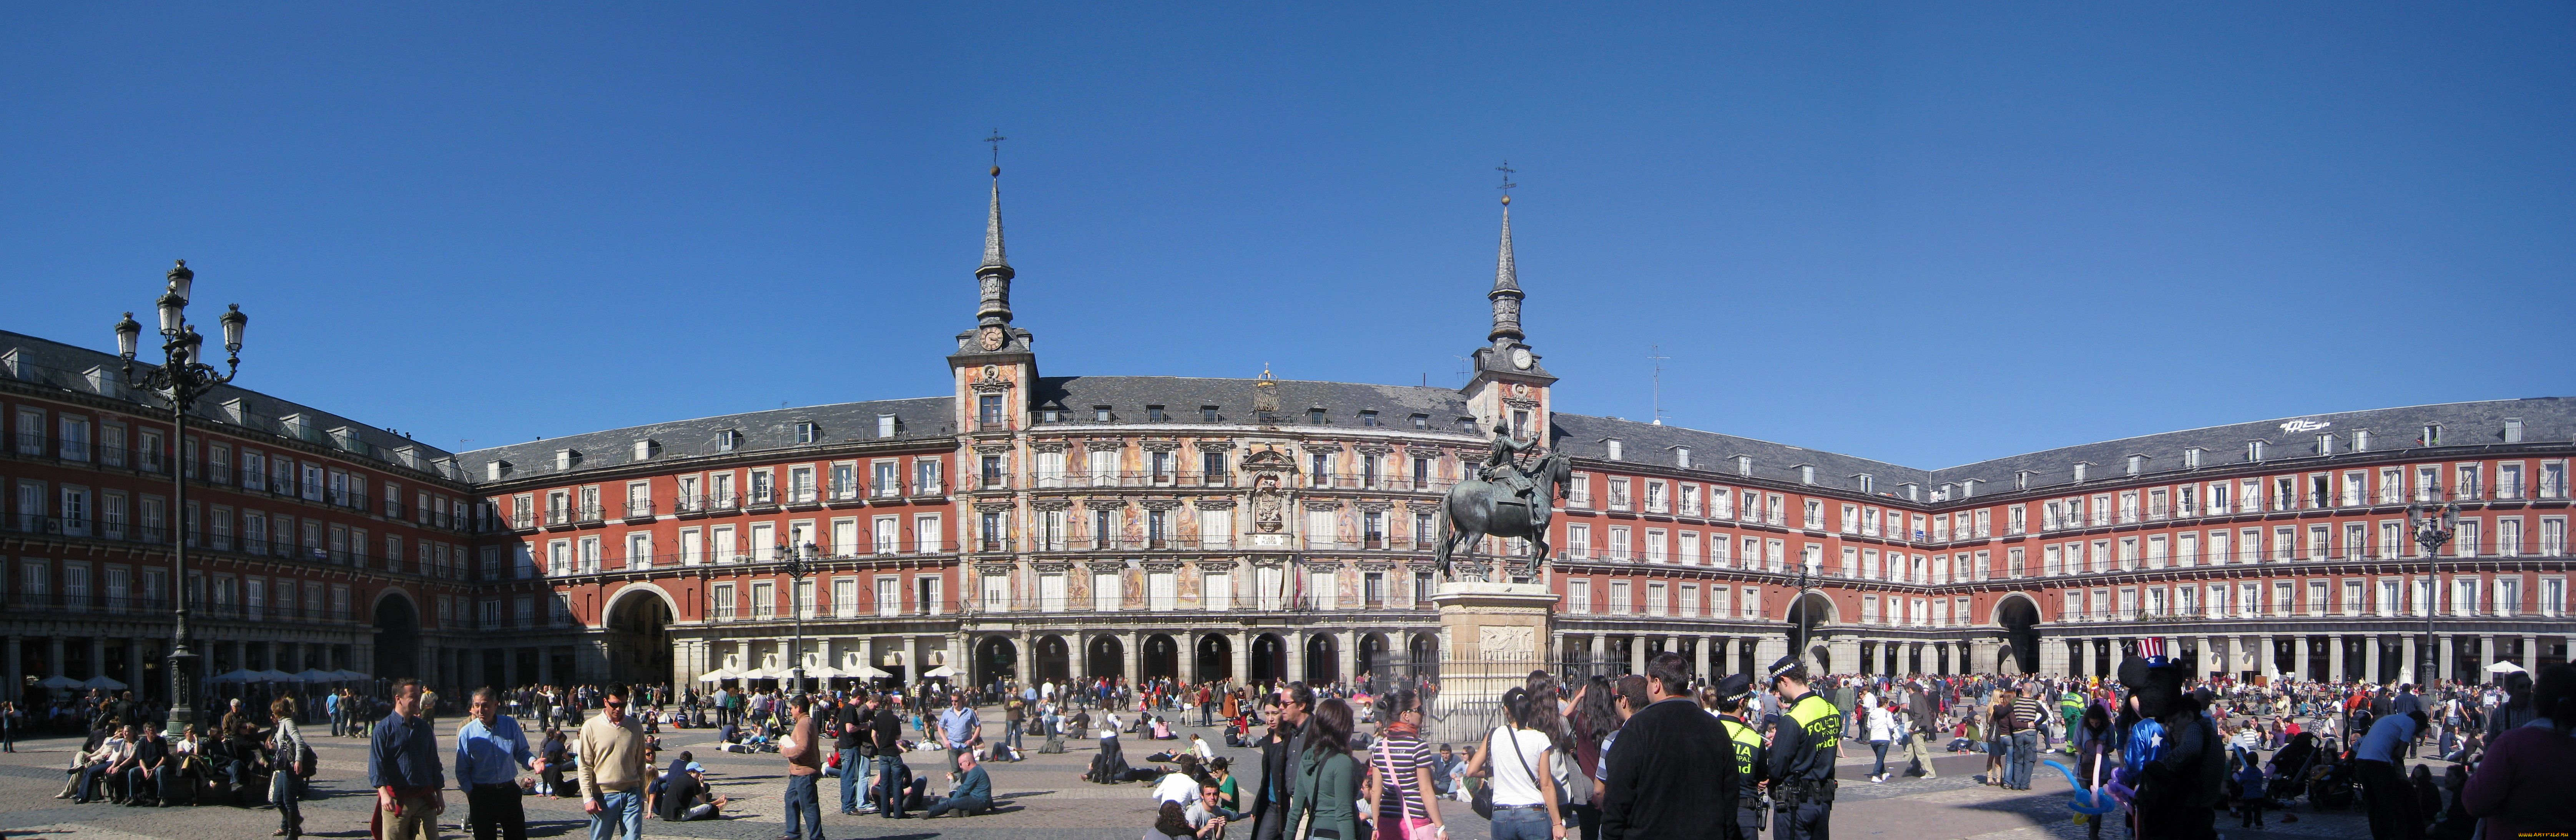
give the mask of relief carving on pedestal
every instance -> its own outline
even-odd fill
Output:
[[[1479,627],[1478,644],[1478,657],[1487,660],[1525,660],[1534,658],[1535,644],[1534,628],[1523,625],[1485,625]]]

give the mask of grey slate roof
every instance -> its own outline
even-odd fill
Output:
[[[563,472],[593,471],[637,463],[635,443],[643,439],[659,444],[652,461],[718,454],[718,433],[731,430],[744,436],[735,452],[763,452],[875,440],[932,440],[954,437],[954,397],[935,397],[855,402],[766,410],[628,427],[481,449],[457,454],[458,460],[474,483],[493,483],[486,464],[498,460],[511,465],[502,481]],[[798,422],[816,422],[820,436],[814,444],[798,444],[795,434]],[[892,439],[877,436],[879,415],[895,414],[898,426]],[[557,469],[557,454],[566,448],[580,454],[570,471]]]
[[[2202,469],[2247,463],[2247,442],[2265,440],[2265,462],[2316,455],[2317,436],[2332,433],[2336,454],[2349,453],[2355,431],[2368,430],[2371,451],[2414,448],[2425,424],[2440,424],[2442,447],[2471,447],[2503,443],[2507,418],[2521,420],[2523,443],[2565,443],[2576,439],[2576,400],[2558,397],[2462,402],[2305,415],[2162,433],[2040,451],[1937,470],[1932,473],[1934,482],[1956,482],[1971,478],[1986,482],[1989,489],[2011,490],[2017,471],[2032,470],[2031,488],[2073,483],[2072,466],[2079,461],[2090,462],[2089,478],[2095,480],[2122,475],[2129,454],[2147,455],[2142,474],[2184,469],[2185,449],[2202,447]],[[2327,424],[2311,428],[2300,424]]]
[[[190,416],[211,423],[245,428],[331,447],[397,467],[435,475],[433,461],[449,456],[446,451],[383,429],[309,406],[240,387],[223,384],[198,401]],[[0,377],[133,403],[140,412],[165,413],[168,406],[142,391],[122,388],[119,356],[0,329]],[[138,379],[155,366],[141,360],[161,356],[152,336],[146,336],[146,345],[135,366]],[[396,451],[409,446],[416,454],[417,468],[396,461]],[[289,427],[282,418],[298,417],[301,427]],[[207,349],[220,354],[222,348],[209,340]],[[95,367],[101,370],[95,384],[88,373]],[[331,431],[345,429],[345,436],[333,437]],[[222,368],[220,357],[213,362]]]
[[[1202,406],[1218,406],[1220,423],[1253,423],[1257,379],[1150,376],[1085,376],[1081,377],[1042,377],[1033,394],[1036,409],[1063,408],[1068,422],[1091,422],[1093,407],[1107,404],[1112,410],[1112,422],[1143,422],[1149,405],[1162,405],[1173,422],[1199,422]],[[1456,418],[1472,416],[1462,395],[1450,388],[1287,380],[1275,380],[1279,423],[1290,425],[1305,424],[1310,408],[1326,408],[1327,426],[1359,426],[1361,410],[1375,410],[1382,426],[1409,428],[1411,414],[1426,414],[1434,431],[1456,431]]]
[[[1736,455],[1751,456],[1752,477],[1794,482],[1800,481],[1799,465],[1814,465],[1817,486],[1856,488],[1855,475],[1871,475],[1879,492],[1891,492],[1904,482],[1927,482],[1929,471],[1870,459],[1683,427],[1558,412],[1554,416],[1557,448],[1580,457],[1607,459],[1607,440],[1616,439],[1622,443],[1622,462],[1677,468],[1679,448],[1688,447],[1692,463],[1689,469],[1727,476],[1737,475]]]

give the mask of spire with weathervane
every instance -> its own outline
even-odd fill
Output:
[[[1509,212],[1510,197],[1507,191],[1501,200],[1503,207],[1496,279],[1489,295],[1492,305],[1493,326],[1489,338],[1499,350],[1525,338],[1520,323],[1520,312],[1523,293],[1517,281]],[[1506,180],[1505,189],[1513,186]]]
[[[1488,346],[1479,348],[1474,353],[1475,374],[1462,390],[1482,423],[1480,431],[1494,423],[1506,424],[1517,438],[1544,440],[1550,427],[1548,388],[1557,380],[1538,364],[1538,359],[1525,342],[1521,316],[1524,293],[1518,281],[1509,210],[1512,169],[1506,164],[1496,168],[1502,172],[1503,208],[1495,278],[1488,296],[1493,314]]]
[[[1004,139],[997,131],[985,141],[994,145],[986,236],[982,260],[975,272],[979,286],[978,324],[957,335],[956,352],[947,357],[957,394],[955,427],[977,435],[1005,435],[1026,427],[1028,404],[1038,374],[1029,331],[1012,325],[1013,314],[1009,302],[1010,284],[1016,273],[1006,260],[999,189],[998,144]]]
[[[1012,316],[1009,306],[1009,285],[1015,274],[1005,256],[999,184],[998,148],[996,144],[995,160],[990,170],[992,180],[990,205],[985,247],[982,262],[976,273],[981,288],[981,300],[978,313],[979,324],[990,326],[1007,326]],[[997,134],[987,142],[998,143],[1002,138]]]

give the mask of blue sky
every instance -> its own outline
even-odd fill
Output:
[[[0,327],[107,349],[118,312],[147,309],[171,257],[198,268],[201,321],[235,301],[254,317],[241,384],[462,449],[734,410],[941,393],[949,338],[972,323],[990,130],[1000,128],[1018,324],[1035,331],[1045,374],[1169,374],[1448,384],[1485,333],[1501,160],[1519,170],[1514,219],[1530,340],[1560,377],[1561,410],[1650,418],[1650,347],[1660,346],[1669,422],[1930,467],[2125,435],[2341,409],[2571,393],[2576,241],[2576,6],[2561,4],[1960,4],[1160,6],[553,4],[15,4],[0,15]]]

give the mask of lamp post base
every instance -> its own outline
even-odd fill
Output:
[[[177,733],[196,721],[196,713],[193,702],[196,694],[197,670],[201,658],[183,646],[175,647],[165,660],[170,676],[171,703],[164,727],[167,732]]]

